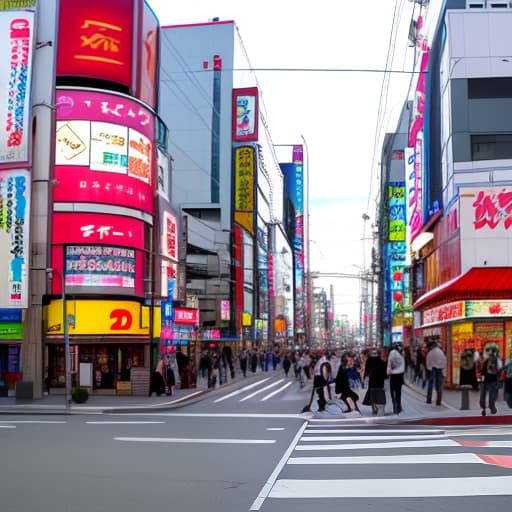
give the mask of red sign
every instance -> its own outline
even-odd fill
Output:
[[[145,250],[144,241],[144,221],[122,216],[97,213],[58,213],[53,213],[52,244],[106,244],[130,247]]]
[[[59,25],[57,63],[57,76],[97,78],[123,84],[131,93],[132,86],[134,47],[134,16],[138,0],[60,0],[59,11]]]
[[[174,324],[190,325],[194,325],[195,326],[199,324],[199,310],[190,308],[174,308]]]

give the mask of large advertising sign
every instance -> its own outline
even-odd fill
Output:
[[[75,246],[68,245],[65,249],[65,276],[66,292],[71,293],[87,292],[87,290],[95,290],[103,288],[115,288],[119,291],[124,290],[132,294],[135,290],[135,273],[136,269],[135,250],[124,247],[116,247],[103,245],[95,246]]]
[[[293,163],[289,164],[281,164],[281,168],[285,176],[288,190],[295,209],[295,232],[293,241],[295,268],[295,331],[298,333],[303,333],[305,328],[305,316],[307,304],[304,274],[305,274],[304,249],[304,167],[303,145],[297,145],[293,147]]]
[[[254,206],[255,184],[256,177],[255,174],[255,149],[251,146],[244,146],[235,148],[235,174],[234,178],[235,186],[234,211],[234,221],[244,228],[254,237]]]
[[[53,190],[55,202],[90,202],[128,206],[151,213],[153,212],[153,166],[154,114],[139,103],[124,96],[100,92],[80,90],[58,90],[57,95],[57,132],[56,137],[55,172],[56,184]]]
[[[178,261],[178,241],[177,218],[175,214],[166,210],[163,213],[161,228],[161,250],[163,255],[175,261]]]
[[[70,77],[81,76],[106,80],[122,84],[131,92],[134,55],[134,21],[137,0],[60,0],[57,66],[57,75]]]
[[[496,266],[512,266],[512,257],[509,252],[510,238],[512,231],[512,186],[502,186],[500,187],[483,187],[463,188],[459,189],[460,207],[460,235],[462,262],[463,269],[479,266],[485,261],[487,265]]]
[[[144,222],[130,217],[97,213],[68,213],[54,212],[52,219],[52,244],[56,245],[69,244],[107,244],[147,250],[144,243]]]
[[[67,307],[69,322],[69,335],[117,335],[128,336],[132,335],[143,336],[149,336],[150,331],[149,327],[150,323],[149,307],[144,307],[137,301],[74,300],[68,300]],[[50,303],[47,310],[48,314],[47,335],[63,335],[63,323],[62,300],[55,300]]]
[[[30,204],[30,173],[25,170],[14,170],[10,171],[0,171],[0,308],[28,308],[28,297],[29,236]]]
[[[259,117],[258,104],[258,91],[257,87],[250,87],[252,88],[234,89],[232,95],[232,110],[233,114],[232,129],[232,140],[237,142],[240,141],[258,141],[258,121]]]
[[[0,73],[0,165],[5,164],[25,163],[29,161],[30,111],[30,100],[34,30],[34,12],[25,10],[23,11],[0,11],[0,46],[1,50]]]

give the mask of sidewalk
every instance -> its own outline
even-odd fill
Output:
[[[260,376],[262,372],[248,373],[245,379],[239,370],[234,379],[228,378],[227,382],[214,388],[207,388],[207,380],[199,378],[196,388],[182,389],[177,385],[171,396],[164,395],[140,396],[90,395],[86,403],[82,404],[71,403],[70,407],[66,408],[64,394],[53,394],[44,396],[40,399],[28,400],[20,400],[13,397],[0,397],[0,414],[93,414],[143,412],[159,411],[177,408],[195,401],[202,399],[205,395],[238,387],[241,382],[245,384]]]

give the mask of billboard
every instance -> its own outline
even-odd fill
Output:
[[[30,206],[30,175],[28,170],[0,171],[0,304],[1,308],[27,308],[29,304],[28,295],[29,236]]]
[[[22,11],[0,11],[0,46],[2,50],[0,64],[0,165],[5,164],[27,163],[29,159],[30,113],[30,100],[32,65],[34,38],[34,12],[26,10]]]
[[[258,91],[257,87],[250,87],[252,88],[234,89],[232,95],[232,139],[234,142],[245,141],[258,141],[258,124],[259,116]]]
[[[234,181],[235,185],[234,212],[234,221],[244,228],[254,237],[254,210],[255,182],[256,178],[255,173],[256,169],[255,160],[255,149],[251,146],[236,147],[234,161],[235,170]]]
[[[131,93],[133,72],[134,52],[134,25],[136,0],[60,0],[59,10],[57,68],[57,75],[69,77],[84,77],[101,79],[123,84]]]
[[[121,95],[102,92],[79,90],[58,90],[57,95],[57,120],[55,166],[55,174],[56,184],[53,189],[53,199],[57,202],[89,202],[127,206],[149,213],[153,213],[154,159],[154,114],[140,103]]]
[[[52,244],[56,245],[69,243],[78,244],[106,244],[131,247],[143,250],[147,249],[144,244],[144,222],[130,217],[98,213],[77,213],[54,212],[52,218]]]
[[[90,293],[103,288],[114,289],[119,293],[135,293],[135,276],[136,270],[135,249],[102,245],[89,245],[85,246],[69,245],[65,247],[65,270],[64,274],[67,293]]]

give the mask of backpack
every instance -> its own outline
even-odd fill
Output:
[[[487,359],[484,364],[484,370],[486,374],[491,375],[497,375],[498,373],[498,364],[497,357],[494,355],[490,355]]]

